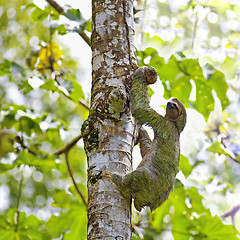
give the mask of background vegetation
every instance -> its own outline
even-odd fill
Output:
[[[91,28],[91,21],[84,18],[79,10],[70,6],[64,6],[65,13],[43,1],[13,0],[6,1],[0,0],[0,163],[0,239],[86,239],[87,209],[84,202],[87,198],[86,179],[86,159],[82,141],[77,142],[82,122],[87,118],[91,79],[90,74],[91,62],[83,68],[78,61],[85,61],[91,57],[85,56],[87,43],[82,41],[79,36],[83,37],[90,36]],[[159,104],[164,105],[164,101],[172,96],[179,98],[188,109],[188,125],[182,138],[182,154],[180,164],[180,172],[173,192],[167,202],[151,214],[148,209],[140,213],[133,211],[133,239],[212,239],[239,239],[240,223],[238,219],[240,188],[240,171],[239,100],[240,86],[239,82],[240,6],[239,1],[209,0],[181,0],[152,0],[146,1],[137,0],[136,7],[143,10],[136,14],[136,43],[139,66],[147,65],[155,67],[161,81],[151,92],[153,105],[161,111]],[[70,150],[58,151],[73,139],[78,143]],[[78,49],[80,58],[76,60],[71,54]],[[69,35],[73,41],[64,42],[64,37]],[[79,45],[72,45],[78,38]]]

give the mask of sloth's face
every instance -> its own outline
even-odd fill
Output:
[[[182,114],[181,107],[178,103],[178,100],[177,99],[173,99],[167,103],[166,114],[165,116],[168,120],[173,121],[177,121]]]

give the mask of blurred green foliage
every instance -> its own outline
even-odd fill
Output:
[[[60,13],[46,3],[45,8],[41,8],[27,0],[0,0],[0,156],[0,191],[6,199],[0,198],[3,204],[0,210],[0,239],[86,239],[87,219],[86,207],[77,192],[71,181],[64,156],[54,156],[55,152],[80,133],[81,124],[88,116],[88,109],[82,103],[86,98],[82,88],[83,80],[76,62],[69,54],[68,49],[61,44],[60,37],[73,32],[80,34],[84,31],[91,32],[91,22],[84,19],[80,10],[66,6],[62,16],[67,22],[59,21]],[[173,239],[177,240],[200,239],[220,240],[225,239],[239,239],[239,233],[234,227],[221,220],[218,215],[231,207],[225,194],[233,194],[239,191],[240,142],[238,134],[239,126],[239,104],[240,88],[238,84],[239,70],[239,19],[240,5],[220,0],[202,1],[188,1],[184,4],[176,1],[153,0],[148,2],[144,11],[143,24],[136,28],[136,36],[142,40],[137,47],[138,66],[152,66],[156,68],[164,90],[163,98],[167,99],[173,96],[179,98],[186,107],[193,109],[206,120],[205,134],[198,139],[198,146],[191,150],[188,156],[181,156],[180,162],[181,178],[177,179],[173,192],[165,203],[152,214],[147,210],[140,213],[133,212],[133,239]],[[80,143],[69,152],[69,160],[79,189],[87,200],[86,173],[86,157],[83,147]],[[207,190],[211,185],[214,189],[209,197]],[[155,93],[151,89],[150,96]],[[150,28],[144,29],[145,24]],[[144,4],[139,0],[137,4]]]

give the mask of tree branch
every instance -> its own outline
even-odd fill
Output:
[[[18,142],[20,145],[22,149],[26,149],[29,153],[35,156],[38,154],[35,152],[34,152],[25,145],[22,138],[18,136],[17,136],[12,140],[11,140],[13,145],[14,142]]]
[[[64,10],[56,1],[52,0],[46,0],[47,2],[61,14],[64,14]],[[91,43],[90,39],[85,32],[80,32],[82,33],[78,33],[87,44],[91,47]]]
[[[230,155],[228,155],[229,158],[235,162],[239,164],[240,164],[240,162],[236,159],[234,158]],[[225,143],[224,144],[224,140],[225,139],[221,138],[221,142],[223,146],[227,149],[228,149]],[[234,152],[233,154],[235,155]]]
[[[79,98],[78,103],[84,107],[88,110],[90,109],[89,105],[84,101],[80,99]],[[61,92],[65,97],[74,102],[76,101],[74,100],[68,95],[62,91]],[[61,85],[58,80],[58,76],[56,74],[55,76],[55,80],[60,87]]]
[[[66,151],[65,154],[65,159],[67,164],[68,170],[69,173],[73,183],[80,197],[81,197],[83,202],[86,207],[88,206],[88,205],[82,193],[78,187],[78,186],[74,178],[69,162],[68,157],[68,151]]]
[[[79,104],[83,106],[87,109],[89,110],[89,105],[85,102],[83,100],[79,99],[78,102]],[[75,102],[71,97],[67,95],[63,92],[62,93],[63,95],[70,100]]]
[[[82,137],[81,133],[80,135],[76,137],[68,144],[54,153],[55,156],[58,156],[64,153],[65,154],[65,158],[69,174],[75,187],[85,206],[87,207],[87,203],[82,193],[78,187],[78,186],[74,178],[72,170],[70,166],[70,164],[68,158],[68,153],[73,146],[82,138]]]
[[[76,137],[69,143],[55,152],[54,155],[57,156],[61,155],[61,154],[65,153],[65,154],[69,152],[69,151],[82,137],[81,133],[80,135]]]
[[[238,205],[236,206],[223,214],[223,215],[220,217],[225,218],[229,216],[231,216],[231,218],[233,226],[235,226],[234,219],[236,214],[240,208],[240,205]]]

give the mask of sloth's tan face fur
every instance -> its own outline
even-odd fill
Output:
[[[182,110],[181,105],[180,105],[178,100],[174,98],[175,99],[173,99],[167,103],[166,113],[165,117],[169,120],[174,122],[177,121],[182,114]]]

